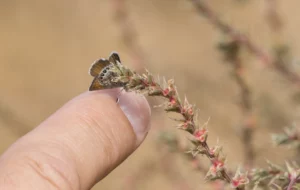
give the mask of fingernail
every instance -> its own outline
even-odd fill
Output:
[[[128,119],[132,126],[137,138],[137,146],[140,145],[146,136],[150,128],[150,120],[151,110],[147,100],[146,99],[143,95],[138,94],[134,92],[124,92],[126,93],[121,93],[119,97],[119,103],[120,107]]]
[[[102,90],[99,93],[105,94],[114,98],[131,124],[136,135],[137,141],[137,146],[141,144],[141,143],[145,138],[150,128],[150,120],[151,110],[147,100],[146,99],[143,95],[133,92],[126,92],[122,91],[119,87],[114,89],[110,89]]]

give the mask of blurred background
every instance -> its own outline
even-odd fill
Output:
[[[142,72],[144,67],[156,75],[174,78],[180,94],[188,97],[190,103],[196,104],[200,111],[200,119],[203,123],[210,118],[208,126],[209,134],[208,143],[222,145],[227,158],[227,166],[234,171],[243,164],[252,167],[264,167],[266,159],[282,165],[286,159],[295,159],[296,152],[273,146],[270,136],[275,132],[281,132],[284,127],[290,125],[299,119],[300,92],[299,81],[289,79],[288,74],[282,74],[283,67],[276,69],[266,65],[266,59],[242,45],[238,55],[238,61],[242,66],[236,68],[231,59],[224,59],[224,52],[219,49],[217,44],[231,42],[232,35],[221,32],[219,27],[212,23],[213,17],[203,14],[191,0],[92,0],[86,1],[72,0],[26,0],[1,0],[0,5],[0,81],[1,88],[0,99],[0,151],[2,152],[16,140],[41,122],[71,98],[87,90],[92,79],[87,73],[92,61],[102,57],[108,57],[111,51],[118,51],[125,65]],[[152,118],[152,130],[143,145],[118,168],[92,189],[101,189],[116,190],[120,189],[137,190],[160,189],[171,190],[217,189],[209,183],[204,183],[205,171],[199,169],[191,159],[187,159],[181,151],[176,149],[177,145],[183,147],[187,141],[183,132],[175,130],[176,123],[163,114],[160,108],[154,108]],[[254,45],[267,54],[282,60],[281,54],[273,51],[275,46],[290,51],[284,53],[284,60],[288,60],[289,68],[294,72],[299,71],[298,56],[300,48],[298,9],[300,2],[296,0],[285,1],[265,0],[206,0],[204,5],[225,22],[248,37]],[[206,171],[209,166],[208,160],[200,155],[199,160]],[[245,86],[250,100],[243,100],[243,90]],[[159,99],[149,98],[154,106],[160,103]],[[251,160],[247,156],[248,147],[253,153]],[[252,135],[250,140],[244,137],[248,130]],[[243,85],[237,82],[240,77],[248,85]],[[242,105],[247,102],[251,104],[250,109]]]

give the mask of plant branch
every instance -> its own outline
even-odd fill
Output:
[[[243,116],[243,123],[241,124],[242,130],[242,139],[244,146],[244,154],[245,164],[248,168],[252,168],[255,157],[254,148],[252,145],[252,139],[255,126],[255,122],[253,111],[252,103],[251,88],[247,83],[245,79],[244,72],[244,67],[240,58],[240,43],[236,41],[231,41],[227,42],[223,42],[219,43],[219,50],[224,54],[224,58],[225,62],[229,63],[233,68],[233,75],[235,80],[238,85],[240,92],[240,109]]]
[[[265,52],[250,40],[246,35],[241,33],[227,23],[222,21],[210,7],[203,2],[203,0],[190,0],[196,8],[197,12],[204,16],[213,25],[222,32],[227,35],[233,40],[238,42],[246,47],[248,51],[258,58],[265,66],[269,66],[277,71],[281,74],[287,79],[291,82],[296,84],[299,88],[300,86],[300,77],[299,75],[288,68],[286,63],[281,59],[276,59],[279,57],[275,56],[275,58],[274,58]]]
[[[295,185],[295,184],[297,180],[296,178],[292,178],[289,183],[288,188],[287,186],[287,190],[292,190],[294,185]]]
[[[143,93],[152,96],[158,96],[163,97],[166,101],[160,106],[163,106],[166,112],[171,112],[181,114],[181,119],[176,120],[178,124],[177,128],[185,131],[190,134],[190,141],[193,143],[194,147],[190,152],[195,156],[199,154],[205,155],[210,160],[211,164],[210,168],[206,176],[206,179],[211,180],[220,179],[232,185],[235,189],[242,190],[248,182],[247,176],[239,174],[232,178],[228,173],[225,166],[226,157],[222,153],[222,147],[217,146],[211,147],[207,144],[208,132],[207,127],[207,123],[201,126],[198,121],[198,110],[195,106],[190,104],[186,98],[182,102],[180,98],[173,80],[163,80],[161,85],[159,79],[155,80],[151,73],[147,71],[146,73],[141,75],[129,69],[118,61],[115,65],[114,63],[115,68],[111,70],[112,74],[109,83],[123,84],[124,91],[133,91]]]
[[[270,28],[273,32],[277,32],[281,30],[283,26],[283,23],[278,13],[277,8],[277,0],[265,0],[267,6],[266,13],[266,19],[268,24]]]
[[[138,37],[137,31],[135,27],[131,21],[129,17],[129,15],[126,4],[126,0],[113,0],[114,17],[119,26],[123,41],[130,53],[134,61],[135,66],[134,67],[139,71],[143,69],[146,61],[143,50],[144,49],[140,47],[137,37]]]

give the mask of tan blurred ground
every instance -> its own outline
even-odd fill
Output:
[[[122,41],[120,30],[113,18],[114,11],[109,0],[72,1],[68,0],[49,0],[45,1],[29,0],[1,0],[0,5],[0,98],[0,147],[2,152],[25,131],[36,126],[65,102],[88,88],[91,78],[87,73],[89,66],[96,58],[108,56],[112,50],[118,51],[124,63],[131,66],[132,59]],[[230,76],[230,67],[222,62],[220,54],[215,50],[215,45],[222,35],[204,19],[198,16],[188,0],[128,0],[130,16],[139,34],[138,39],[141,46],[144,50],[149,63],[146,67],[154,73],[169,77],[175,77],[181,95],[187,95],[191,103],[196,103],[201,110],[201,118],[205,120],[210,117],[210,133],[209,142],[215,144],[218,138],[228,156],[228,165],[234,170],[243,160],[238,128],[240,117],[239,109],[236,105],[238,88]],[[247,62],[247,76],[253,89],[255,111],[258,121],[258,126],[255,136],[255,146],[258,155],[256,165],[264,165],[266,158],[277,163],[283,163],[283,149],[273,148],[270,141],[270,132],[279,131],[284,126],[294,121],[298,115],[298,104],[291,98],[298,90],[275,72],[262,67],[259,61],[249,55],[244,55]],[[137,172],[139,177],[136,181],[136,189],[148,190],[153,189],[180,189],[178,181],[184,181],[190,185],[192,189],[203,189],[203,175],[192,170],[182,158],[173,155],[174,161],[168,170],[163,165],[163,159],[157,150],[156,137],[162,125],[170,126],[175,125],[168,118],[153,114],[153,128],[144,144],[128,160],[94,188],[111,190],[126,189],[133,189],[127,180]],[[221,17],[249,35],[260,47],[270,48],[272,39],[264,19],[264,4],[262,0],[250,0],[246,3],[237,3],[233,0],[212,0],[208,3],[219,13]],[[293,49],[293,54],[298,56],[300,48],[298,9],[300,2],[296,0],[281,1],[279,9],[285,23],[282,37]]]

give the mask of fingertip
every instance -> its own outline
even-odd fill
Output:
[[[77,98],[88,98],[92,101],[98,101],[99,96],[108,96],[113,98],[119,106],[130,123],[132,127],[137,139],[136,141],[136,145],[139,146],[145,138],[148,133],[150,129],[150,123],[151,109],[147,100],[144,95],[134,92],[128,92],[122,91],[119,87],[114,89],[107,89],[99,91],[91,91],[84,93]]]
[[[81,184],[81,188],[86,189],[90,188],[98,181],[104,177],[124,160],[138,147],[145,137],[149,129],[150,115],[151,111],[148,102],[142,95],[131,92],[120,93],[120,89],[112,89],[98,91],[86,92],[72,99],[35,129],[22,138],[6,152],[6,156],[2,157],[0,176],[19,169],[6,166],[2,159],[15,162],[21,159],[25,163],[24,157],[30,158],[42,166],[51,165],[56,170],[64,175],[62,179],[70,179],[71,184]],[[34,184],[39,178],[33,175],[28,175],[25,179],[23,175],[16,172],[15,183],[22,183],[25,188],[27,184]],[[45,170],[43,174],[49,176],[49,170]],[[57,158],[54,164],[49,158]],[[119,96],[120,102],[115,102]],[[74,180],[79,179],[79,181]]]
[[[88,96],[91,101],[97,101],[98,96],[107,96],[111,97],[115,100],[117,105],[119,106],[130,123],[136,136],[136,145],[139,146],[145,138],[148,133],[150,129],[150,123],[151,109],[147,100],[144,95],[134,92],[128,92],[122,91],[119,87],[114,89],[110,89],[98,91],[94,91],[88,92],[82,94],[82,98],[87,98],[84,96]]]

